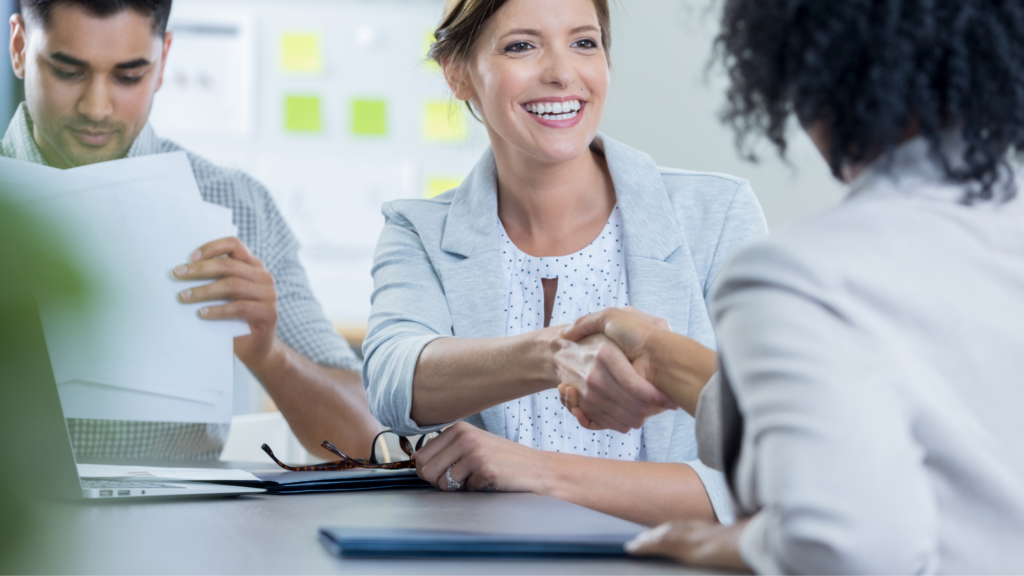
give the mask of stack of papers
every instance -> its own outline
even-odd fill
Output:
[[[189,261],[189,255],[206,242],[237,234],[230,209],[203,201],[186,155],[182,152],[106,162],[66,171],[0,157],[0,179],[25,206],[51,223],[81,269],[89,274],[94,294],[85,313],[41,296],[39,308],[65,418],[214,423],[231,422],[233,375],[233,338],[250,333],[243,321],[203,321],[196,314],[201,305],[183,305],[176,296],[180,291],[210,282],[181,282],[172,275],[173,267]]]
[[[395,470],[361,469],[327,472],[294,472],[279,470],[270,470],[249,472],[238,469],[188,468],[86,464],[78,463],[78,475],[84,479],[107,479],[149,481],[178,481],[211,482],[263,488],[270,494],[279,495],[324,492],[341,492],[409,488],[433,488],[430,484],[418,478],[415,470]]]

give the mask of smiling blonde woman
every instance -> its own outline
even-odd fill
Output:
[[[635,366],[602,334],[575,344],[561,337],[559,326],[608,307],[634,306],[693,341],[696,361],[715,365],[715,339],[704,298],[725,261],[738,248],[767,234],[762,213],[748,182],[727,176],[659,168],[649,156],[597,133],[610,84],[608,0],[449,0],[430,55],[442,66],[455,98],[467,103],[486,128],[492,144],[462,186],[431,200],[404,200],[385,204],[386,227],[379,241],[373,271],[375,285],[363,374],[373,414],[398,433],[417,434],[452,426],[416,454],[419,475],[442,489],[530,491],[563,499],[648,525],[675,518],[733,520],[723,476],[698,462],[692,419],[649,383],[643,366]],[[598,431],[587,429],[562,407],[557,389],[560,383],[574,384]]]

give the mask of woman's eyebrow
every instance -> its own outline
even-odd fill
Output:
[[[541,36],[542,35],[540,31],[533,29],[521,29],[512,30],[505,34],[502,38],[515,35]],[[598,27],[593,25],[585,25],[574,28],[570,31],[570,35],[572,35],[584,32],[598,32],[600,31]]]
[[[514,35],[522,35],[537,36],[541,36],[540,31],[532,29],[514,29],[505,34],[502,38]]]

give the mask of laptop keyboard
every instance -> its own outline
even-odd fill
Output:
[[[146,488],[177,489],[186,489],[182,486],[178,485],[154,483],[138,482],[95,480],[81,480],[81,484],[83,488],[92,489],[132,489],[137,488],[142,489]]]

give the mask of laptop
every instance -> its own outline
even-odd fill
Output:
[[[76,462],[61,405],[34,296],[23,291],[0,307],[0,432],[5,475],[12,474],[13,483],[21,490],[35,495],[73,499],[106,500],[120,499],[237,496],[242,494],[263,493],[265,489],[196,482],[139,481],[112,479],[80,479]]]

